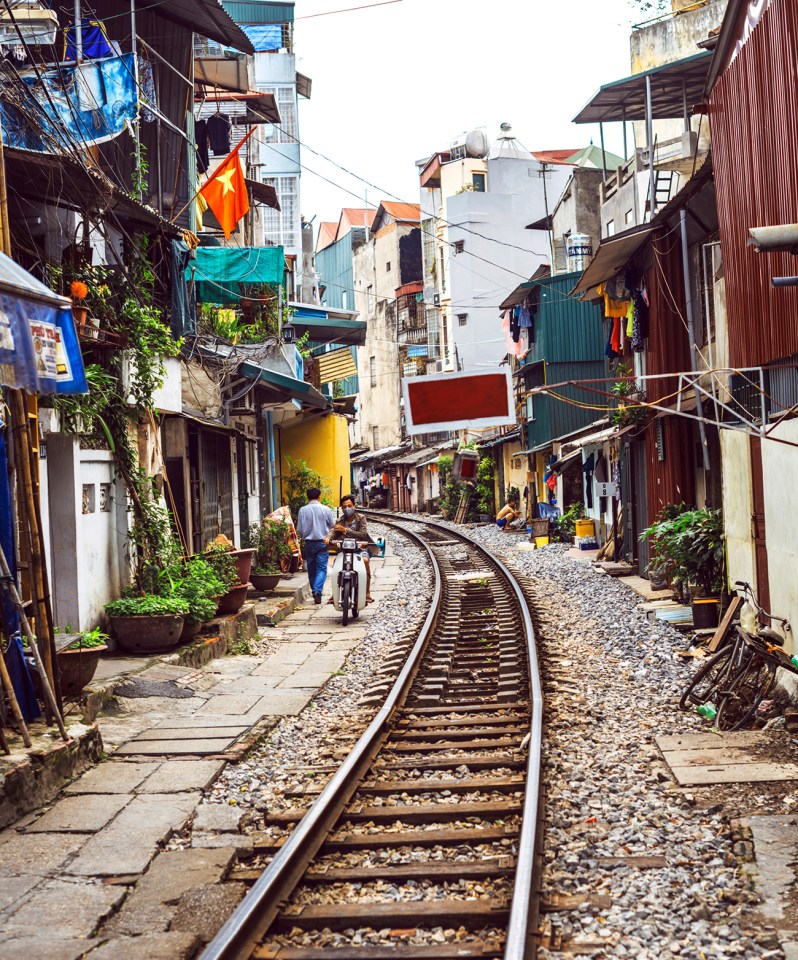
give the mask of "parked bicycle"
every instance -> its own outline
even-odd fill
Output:
[[[743,601],[738,622],[730,627],[716,653],[700,667],[683,692],[679,705],[682,710],[697,708],[706,716],[713,716],[719,730],[736,730],[746,725],[754,716],[759,706],[772,690],[779,666],[798,676],[798,667],[783,650],[784,638],[767,624],[780,623],[785,631],[790,631],[789,621],[764,610],[758,603],[750,584],[740,581],[735,584],[736,591]]]

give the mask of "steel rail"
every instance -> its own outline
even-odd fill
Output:
[[[532,928],[537,918],[537,900],[535,896],[534,881],[539,834],[542,814],[540,772],[543,720],[543,694],[538,661],[534,628],[526,599],[513,574],[506,565],[470,536],[433,521],[393,514],[389,514],[397,519],[429,526],[452,535],[467,542],[489,557],[507,579],[518,601],[526,635],[531,703],[530,739],[524,803],[512,902],[503,960],[527,960],[536,954],[537,945]],[[372,513],[375,519],[384,517],[381,513]]]
[[[434,588],[432,604],[406,662],[381,708],[342,764],[250,891],[201,954],[200,960],[245,960],[268,929],[279,911],[282,901],[290,895],[301,878],[309,862],[326,840],[342,811],[355,792],[388,733],[388,724],[410,687],[439,614],[443,592],[440,568],[432,549],[422,538],[411,531],[401,530],[403,534],[424,548],[429,556],[434,574]]]

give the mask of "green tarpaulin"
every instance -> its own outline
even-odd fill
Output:
[[[282,282],[284,270],[284,248],[280,246],[268,247],[237,248],[219,247],[199,247],[196,251],[196,260],[190,261],[186,274],[186,280],[196,279],[196,302],[222,304],[236,304],[241,296],[251,296],[250,284],[278,284]]]

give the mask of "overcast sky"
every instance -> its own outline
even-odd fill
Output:
[[[367,189],[370,205],[388,194],[417,203],[419,191],[415,161],[447,148],[454,136],[475,127],[485,127],[491,143],[497,138],[501,121],[510,122],[518,139],[530,150],[581,148],[592,138],[599,144],[598,127],[573,125],[571,119],[602,84],[629,75],[630,0],[508,0],[402,0],[388,5],[317,17],[310,15],[360,5],[370,0],[297,0],[295,35],[298,70],[313,79],[312,100],[299,102],[299,131],[302,142],[381,188],[371,188],[306,149],[302,155],[301,209],[306,218],[337,220],[341,206],[361,206]],[[605,127],[606,148],[622,154],[622,135],[618,124]],[[330,179],[336,187],[309,172],[307,167]]]

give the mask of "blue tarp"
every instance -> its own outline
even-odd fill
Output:
[[[191,261],[185,275],[187,280],[196,279],[196,302],[220,304],[237,304],[240,298],[247,295],[247,289],[253,285],[274,285],[282,282],[284,271],[284,248],[280,246],[267,247],[197,247],[195,260]]]
[[[282,24],[242,25],[242,29],[254,48],[255,52],[264,52],[280,50],[283,47]]]
[[[99,144],[119,136],[136,115],[136,95],[133,54],[129,54],[43,71],[41,83],[38,77],[23,77],[28,90],[21,94],[23,101],[20,106],[0,102],[3,130],[3,141],[6,145],[47,152],[70,152],[76,143],[83,145]]]
[[[42,394],[65,393],[86,393],[87,389],[82,357],[68,300],[56,295],[9,257],[0,252],[0,384]]]

